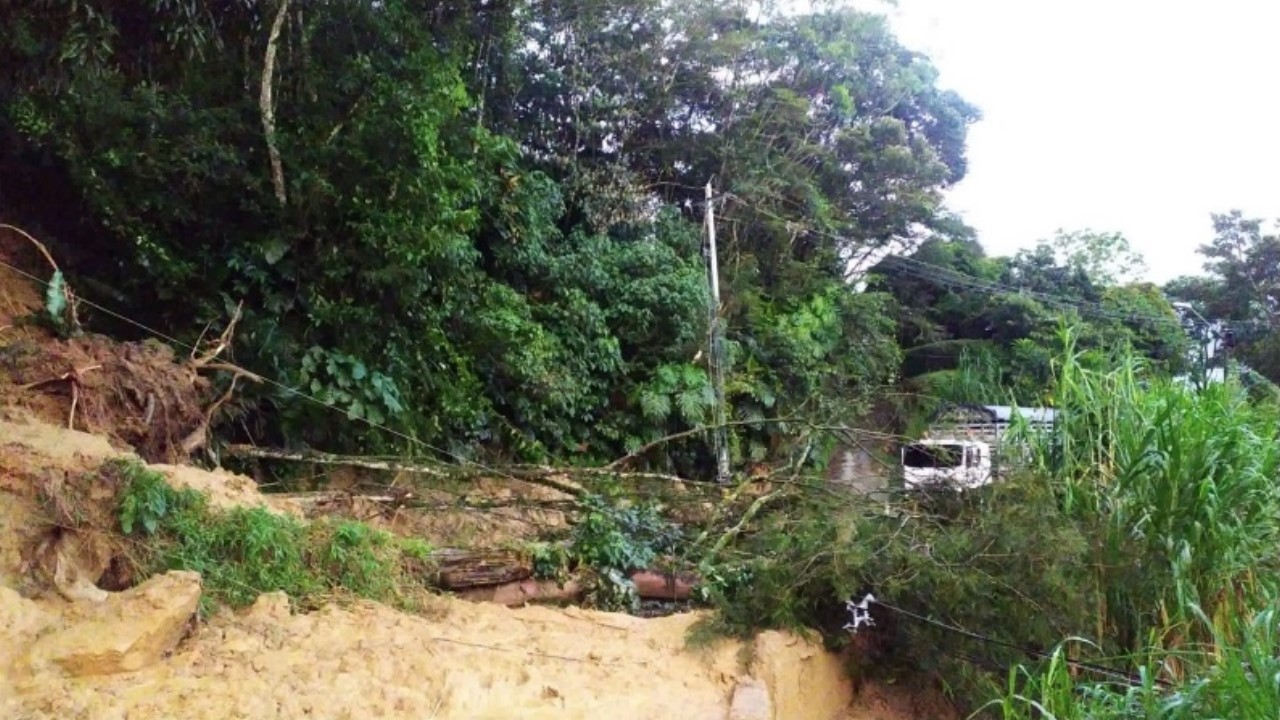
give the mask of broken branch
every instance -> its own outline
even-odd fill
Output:
[[[226,452],[231,455],[243,457],[354,467],[395,472],[400,471],[428,475],[436,477],[449,477],[449,474],[437,468],[415,463],[410,463],[345,456],[319,452],[295,452],[237,444],[226,447]]]
[[[624,477],[628,474],[602,469],[567,469],[544,466],[527,466],[511,468],[469,467],[465,466],[431,465],[420,462],[406,462],[392,459],[337,455],[319,452],[295,452],[237,444],[224,449],[229,455],[252,458],[353,467],[393,472],[402,472],[452,479],[489,475],[522,481],[556,490],[574,497],[587,495],[587,490],[564,477],[574,474],[595,475],[603,474]],[[677,477],[649,473],[653,479],[683,481]]]
[[[71,386],[72,396],[70,408],[68,416],[68,429],[74,430],[74,422],[75,414],[78,402],[79,391],[78,393],[79,384],[78,380],[73,379]]]
[[[233,397],[239,378],[244,378],[256,383],[265,382],[263,377],[231,363],[213,361],[231,346],[236,326],[242,317],[243,301],[240,301],[226,327],[209,349],[202,356],[196,357],[197,348],[192,348],[190,366],[197,374],[200,370],[229,372],[232,376],[230,384],[222,396],[207,408],[199,425],[195,428],[182,440],[181,447],[186,454],[190,454],[199,448],[205,446],[208,442],[214,416],[219,409]]]
[[[20,235],[32,243],[45,259],[55,273],[60,272],[60,268],[56,263],[45,245],[30,234],[18,227],[4,223],[0,223],[0,229],[7,229]]]
[[[21,236],[30,242],[44,258],[53,271],[54,282],[61,276],[62,272],[45,245],[29,233],[16,226],[5,223],[0,223],[0,229],[6,229]],[[65,300],[69,323],[74,333],[78,333],[80,329],[77,310],[77,299],[65,280],[61,284],[61,292]]]
[[[47,384],[63,381],[70,380],[74,382],[78,382],[78,376],[84,373],[101,368],[101,363],[78,369],[74,369],[55,377],[29,383],[19,386],[19,390],[27,390]]]
[[[231,345],[236,325],[242,317],[243,299],[238,304],[227,326],[219,336],[218,340],[214,342],[210,350],[200,357],[195,356],[196,348],[192,349],[191,361],[193,366],[197,368],[202,368],[207,366]],[[239,370],[240,374],[248,375],[247,371]]]

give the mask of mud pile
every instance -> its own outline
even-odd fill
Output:
[[[0,699],[0,714],[16,718],[285,718],[304,717],[469,718],[652,718],[878,720],[952,716],[936,698],[923,705],[919,693],[867,683],[855,694],[840,659],[807,640],[781,633],[764,633],[750,643],[723,641],[705,648],[689,647],[685,637],[698,614],[651,619],[580,610],[531,607],[517,609],[441,596],[421,615],[407,615],[373,603],[330,605],[315,613],[293,614],[284,595],[268,594],[243,613],[220,612],[203,624],[194,619],[201,580],[192,573],[168,573],[125,591],[73,599],[31,581],[38,548],[49,544],[48,510],[35,501],[38,484],[94,467],[121,453],[100,438],[34,421],[0,423]],[[154,466],[176,484],[208,490],[222,504],[264,504],[279,512],[294,512],[260,495],[246,477],[168,466]],[[86,539],[62,550],[72,573],[90,579],[104,568],[101,555],[74,552],[94,543]]]
[[[0,406],[21,407],[48,422],[91,432],[110,439],[117,447],[134,449],[147,460],[179,462],[188,456],[183,442],[202,429],[210,390],[208,378],[197,373],[191,363],[179,361],[168,346],[155,342],[121,343],[99,335],[87,334],[61,338],[46,324],[46,288],[30,278],[50,279],[52,269],[28,238],[0,227],[0,261],[19,269],[24,275],[0,265]]]

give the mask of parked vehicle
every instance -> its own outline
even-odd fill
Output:
[[[902,475],[907,490],[948,487],[961,491],[987,485],[1004,476],[1021,462],[1024,456],[1022,443],[1008,441],[1007,436],[1016,424],[1025,423],[1024,427],[1032,432],[1046,432],[1052,429],[1056,415],[1053,409],[1000,406],[951,405],[944,408],[931,419],[930,428],[920,440],[906,444],[901,449]]]
[[[975,488],[991,483],[993,478],[992,451],[988,443],[980,441],[945,439],[926,439],[906,445],[902,449],[903,478],[905,487],[909,490],[918,490],[942,486],[962,490]]]

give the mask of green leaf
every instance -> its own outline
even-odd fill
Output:
[[[349,406],[346,415],[349,420],[354,420],[364,418],[365,414],[365,405],[359,400],[353,400]]]
[[[266,241],[261,248],[263,257],[265,261],[269,266],[273,266],[279,262],[289,249],[288,243],[279,238],[273,238]]]
[[[646,390],[641,393],[639,398],[642,413],[646,419],[653,421],[665,420],[671,414],[671,404],[669,399],[666,395]]]
[[[54,272],[46,291],[46,310],[53,321],[58,325],[62,325],[66,308],[65,281],[61,270]]]
[[[677,397],[681,418],[691,425],[699,423],[703,418],[705,407],[702,395],[697,389],[682,391]]]

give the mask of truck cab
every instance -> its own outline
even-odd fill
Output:
[[[937,488],[949,488],[961,491],[991,484],[993,477],[992,448],[987,442],[973,440],[944,439],[924,439],[902,446],[901,453],[904,484],[907,490],[917,490]]]

